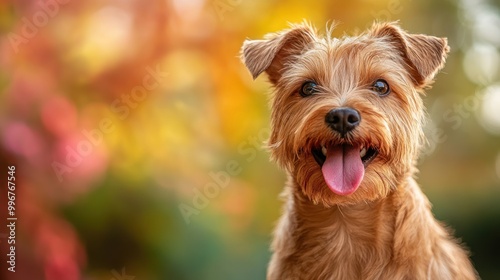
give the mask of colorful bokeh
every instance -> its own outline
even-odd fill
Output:
[[[325,32],[328,23],[338,22],[334,35],[352,34],[369,27],[374,20],[399,21],[403,28],[413,33],[432,34],[448,38],[451,50],[446,66],[425,98],[430,120],[426,129],[429,141],[419,165],[418,181],[432,202],[436,216],[450,225],[471,250],[474,263],[483,279],[500,279],[500,123],[500,2],[492,0],[375,0],[336,1],[165,0],[138,1],[126,0],[2,0],[0,6],[0,160],[2,171],[0,193],[0,279],[92,280],[219,279],[263,279],[270,256],[269,247],[273,227],[280,214],[281,202],[278,197],[286,178],[262,147],[269,134],[268,85],[265,76],[254,80],[239,60],[239,49],[246,38],[256,39],[306,19]],[[15,272],[9,271],[11,231],[9,225],[8,166],[15,166]]]

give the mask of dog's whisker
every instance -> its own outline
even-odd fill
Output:
[[[339,213],[341,213],[341,214],[345,219],[345,217],[344,213],[343,213],[340,205],[337,205],[337,210],[338,208]]]

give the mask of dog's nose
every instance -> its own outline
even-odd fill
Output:
[[[360,124],[361,118],[357,110],[350,108],[341,107],[343,108],[332,109],[334,110],[329,111],[325,117],[326,124],[334,130],[338,132],[343,136],[348,132],[352,130]]]

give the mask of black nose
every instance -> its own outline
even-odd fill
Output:
[[[329,111],[325,117],[326,124],[334,130],[338,132],[343,136],[348,132],[352,130],[357,126],[358,126],[361,120],[359,113],[355,110],[351,108],[337,108]]]

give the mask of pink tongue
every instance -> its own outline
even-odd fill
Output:
[[[361,160],[359,147],[356,147],[348,145],[337,145],[328,149],[325,162],[322,167],[323,176],[330,189],[335,193],[339,195],[349,195],[356,191],[359,186],[364,175],[364,167]]]

